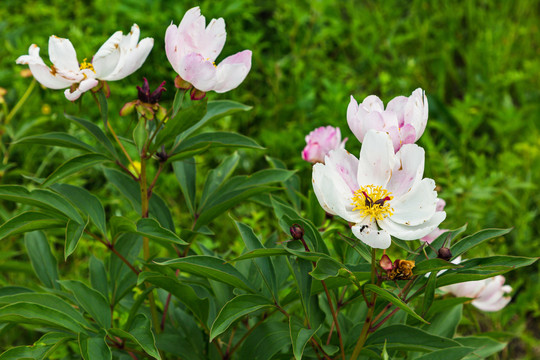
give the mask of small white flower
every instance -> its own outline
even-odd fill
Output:
[[[370,247],[386,249],[391,245],[391,235],[402,240],[413,240],[418,239],[430,233],[446,218],[445,211],[436,211],[437,197],[434,180],[427,178],[422,179],[424,168],[424,150],[419,146],[412,144],[405,145],[395,154],[391,138],[387,133],[371,130],[365,136],[359,159],[343,149],[332,150],[326,158],[324,164],[315,164],[313,168],[313,187],[320,204],[327,212],[339,216],[353,224],[352,229],[354,235]]]
[[[76,51],[69,39],[53,36],[49,37],[49,55],[52,65],[47,66],[39,55],[40,48],[34,44],[29,47],[29,55],[20,56],[16,61],[17,64],[27,64],[36,80],[44,86],[53,89],[66,89],[64,93],[67,99],[73,101],[79,98],[81,94],[95,87],[100,80],[119,80],[138,70],[148,55],[153,45],[153,39],[147,38],[138,43],[139,29],[137,25],[133,25],[131,32],[125,36],[119,31],[112,35],[96,54],[92,62],[87,62],[85,58],[82,63],[78,62]]]

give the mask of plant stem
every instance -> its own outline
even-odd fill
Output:
[[[107,125],[111,133],[122,150],[122,151],[134,169],[136,169],[134,163],[129,154],[116,134],[112,126],[110,120],[109,122],[108,120]]]
[[[29,86],[23,95],[17,103],[12,109],[6,117],[5,120],[4,124],[7,125],[9,124],[11,120],[18,111],[26,101],[30,95],[35,86],[37,82],[35,79],[34,79]]]
[[[114,248],[114,244],[107,240],[104,240],[92,233],[87,230],[83,231],[90,236],[97,240],[103,244],[125,263],[137,276],[140,272],[139,270],[135,268],[135,266],[128,261],[125,257]]]
[[[371,302],[367,303],[368,308],[368,312],[360,335],[352,354],[349,360],[355,360],[357,359],[364,344],[367,339],[372,322],[375,306],[376,295],[374,292],[372,296]],[[376,249],[372,248],[371,265],[371,283],[375,284],[376,264]]]

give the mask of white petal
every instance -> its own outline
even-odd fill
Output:
[[[19,57],[16,61],[17,64],[28,64],[31,72],[37,81],[44,86],[48,88],[55,89],[63,89],[67,87],[71,86],[72,82],[65,79],[61,77],[53,75],[52,69],[45,65],[45,64],[39,55],[39,48],[35,45],[31,45],[29,51],[29,55],[24,55]]]
[[[360,186],[369,185],[381,186],[385,188],[392,174],[392,170],[396,161],[392,141],[387,133],[370,130],[366,135],[364,139],[360,154],[357,179]]]
[[[75,50],[72,44],[68,39],[51,36],[49,39],[49,56],[51,61],[58,69],[74,71],[75,72],[79,70],[79,65],[76,54]]]
[[[222,17],[218,19],[212,19],[206,28],[204,34],[200,34],[205,37],[201,40],[201,45],[199,49],[204,57],[209,59],[210,61],[214,62],[222,50],[226,41],[226,36],[225,23]]]
[[[173,68],[176,72],[180,74],[181,58],[181,50],[180,52],[181,42],[180,33],[178,27],[172,24],[166,29],[165,40],[165,45],[166,55]]]
[[[144,38],[134,49],[121,50],[121,55],[116,68],[112,73],[105,77],[99,79],[110,81],[114,81],[122,79],[130,75],[139,69],[143,64],[152,49],[154,41],[152,38]]]
[[[122,31],[117,31],[101,46],[95,55],[92,61],[93,66],[95,71],[98,78],[103,79],[113,72],[117,65],[120,57],[120,43],[122,39]]]
[[[200,54],[192,53],[181,59],[180,67],[178,72],[181,78],[191,83],[197,89],[201,91],[208,91],[213,90],[217,80],[216,73],[216,69],[211,62],[206,60]]]
[[[420,87],[412,93],[407,102],[404,108],[404,124],[411,124],[415,128],[416,132],[416,139],[420,138],[424,131],[427,123],[428,115],[428,105],[427,98],[424,92]]]
[[[333,169],[323,164],[314,164],[312,180],[315,194],[321,206],[328,212],[332,214],[337,215],[350,222],[358,222],[362,220],[359,211],[353,211],[352,198],[353,193],[340,175]]]
[[[438,227],[441,222],[446,218],[446,212],[435,212],[432,218],[420,225],[412,226],[400,224],[392,221],[392,217],[387,217],[382,220],[378,220],[378,225],[383,229],[387,231],[393,236],[400,239],[405,240],[414,240],[419,239],[425,236],[431,232]]]
[[[213,89],[217,92],[222,93],[234,89],[242,83],[251,69],[251,59],[252,53],[249,49],[228,57],[218,65],[216,74],[217,78],[217,82]]]
[[[353,155],[344,149],[340,148],[329,152],[329,155],[325,157],[325,165],[332,171],[339,175],[352,193],[359,189],[359,186],[356,179],[356,174],[358,170],[358,159]]]
[[[198,6],[190,9],[185,13],[178,27],[179,30],[184,31],[193,23],[197,21],[201,16],[201,12],[199,7]]]
[[[391,239],[390,234],[386,231],[382,229],[377,229],[377,226],[374,221],[370,221],[368,216],[364,221],[360,223],[355,225],[351,228],[354,235],[363,242],[369,246],[373,248],[384,249],[388,248],[391,244]]]
[[[479,300],[474,300],[472,301],[472,305],[483,311],[489,312],[493,312],[498,311],[505,307],[511,300],[511,297],[501,297],[496,300],[498,301],[491,302],[487,302]]]
[[[437,192],[434,191],[435,183],[432,179],[424,178],[413,186],[411,190],[404,194],[399,196],[395,196],[390,202],[390,205],[394,210],[393,214],[391,218],[394,222],[405,225],[420,225],[428,221],[433,216],[436,211],[437,197]]]

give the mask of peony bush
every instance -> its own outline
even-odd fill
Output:
[[[65,89],[66,100],[80,102],[89,96],[101,115],[99,120],[66,113],[64,118],[86,135],[80,139],[69,132],[34,134],[18,139],[16,143],[68,149],[77,153],[46,176],[29,176],[19,184],[0,184],[0,199],[12,204],[10,218],[0,225],[0,238],[23,242],[39,284],[31,288],[16,283],[0,288],[0,327],[38,334],[34,343],[6,348],[0,359],[45,358],[122,359],[440,359],[473,359],[489,357],[507,345],[491,333],[459,334],[456,330],[465,309],[471,305],[483,311],[498,311],[511,301],[511,288],[501,274],[535,263],[536,258],[505,256],[459,259],[469,251],[495,237],[505,236],[511,229],[487,229],[464,236],[466,226],[453,230],[439,229],[446,217],[444,200],[438,197],[435,179],[424,177],[425,150],[415,143],[429,127],[427,98],[422,89],[390,101],[385,109],[379,97],[370,95],[360,104],[351,96],[345,120],[361,145],[359,149],[341,139],[340,128],[320,127],[308,134],[301,158],[313,164],[311,189],[303,194],[293,170],[287,170],[278,159],[270,159],[272,167],[247,175],[234,175],[240,155],[233,151],[216,167],[202,174],[195,157],[206,157],[211,148],[263,150],[255,140],[234,132],[213,131],[211,122],[252,107],[229,100],[208,100],[206,92],[224,93],[240,86],[251,70],[252,52],[247,49],[216,63],[226,41],[225,20],[212,20],[207,24],[198,7],[188,10],[178,26],[171,24],[164,35],[165,51],[154,49],[151,37],[139,41],[140,29],[134,24],[128,36],[116,31],[89,60],[79,61],[70,40],[52,36],[49,40],[50,67],[41,58],[36,44],[15,62],[28,66],[37,82],[50,89]],[[215,219],[249,200],[262,204],[271,216],[263,220],[274,230],[269,238],[258,235],[246,220],[230,217],[238,233],[241,250],[214,251],[203,243],[224,241]],[[116,96],[106,85],[143,69],[147,56],[160,56],[171,63],[171,77],[158,84],[149,84],[145,77],[121,109],[110,109],[107,99]],[[89,243],[101,246],[88,259],[87,279],[63,271],[52,249],[61,240],[64,264],[83,254],[80,248]],[[99,193],[90,191],[85,173],[92,170],[118,190],[117,206],[111,210]],[[183,197],[181,205],[167,201],[166,173],[173,173]],[[130,132],[118,133],[119,121],[132,120]],[[177,91],[173,103],[162,102],[162,92]]]

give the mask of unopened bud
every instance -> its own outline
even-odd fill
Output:
[[[192,88],[190,94],[191,100],[201,100],[206,96],[206,92],[201,91],[194,88]]]
[[[128,115],[132,113],[137,103],[137,100],[126,103],[121,109],[120,112],[120,116],[124,116]]]
[[[179,76],[178,75],[175,79],[174,83],[175,87],[179,89],[186,90],[190,89],[192,86],[192,84],[184,80]]]
[[[298,240],[302,239],[304,235],[304,230],[301,226],[297,224],[293,224],[290,228],[290,232],[293,239]]]
[[[438,251],[438,258],[448,261],[452,258],[452,254],[449,248],[443,247],[441,247]]]
[[[393,269],[393,265],[391,259],[387,256],[389,255],[384,254],[380,260],[379,263],[380,266],[383,270],[390,271]]]

